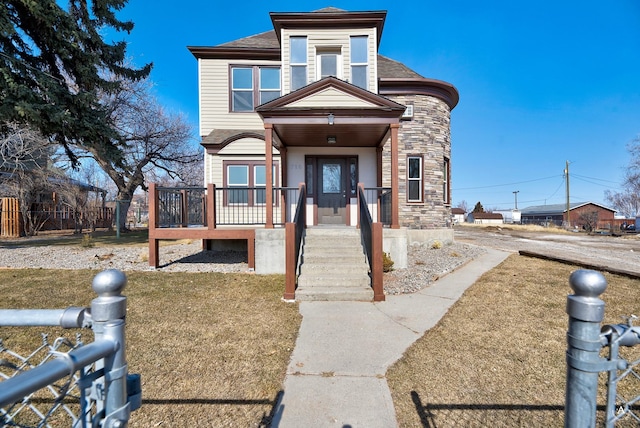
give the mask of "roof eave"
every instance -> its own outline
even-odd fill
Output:
[[[459,101],[459,94],[456,88],[452,84],[440,80],[423,78],[379,78],[378,91],[380,95],[398,95],[405,94],[433,96],[442,100],[453,110]]]
[[[217,47],[195,46],[188,46],[189,51],[198,59],[243,59],[266,60],[274,60],[279,61],[281,58],[281,49],[265,48]]]

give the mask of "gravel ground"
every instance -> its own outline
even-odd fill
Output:
[[[394,270],[384,275],[384,292],[389,295],[412,293],[427,287],[440,277],[454,270],[486,252],[481,246],[457,242],[453,242],[434,249],[429,244],[413,244],[409,247],[407,268]]]
[[[36,247],[4,246],[0,245],[0,268],[84,269],[100,270],[113,268],[125,271],[190,272],[250,272],[244,252],[224,252],[202,251],[200,240],[189,243],[178,243],[162,246],[160,253],[160,266],[157,270],[148,265],[148,248],[144,246],[129,246],[84,248],[79,246],[42,246]],[[481,247],[470,244],[454,242],[436,249],[423,244],[415,244],[410,247],[408,258],[408,268],[395,270],[385,274],[385,294],[411,293],[426,287],[443,275],[466,263],[484,252]]]

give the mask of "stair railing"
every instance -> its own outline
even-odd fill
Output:
[[[286,251],[286,271],[284,300],[294,300],[295,296],[295,291],[298,273],[301,246],[305,228],[306,228],[306,187],[304,183],[299,184],[299,194],[293,222],[286,222],[285,227]]]
[[[378,222],[373,222],[367,203],[364,192],[364,187],[362,183],[358,183],[358,223],[361,235],[361,239],[370,269],[371,283],[374,293],[374,301],[384,301],[385,297],[383,287],[383,254],[382,247],[383,243],[382,234],[382,224]]]

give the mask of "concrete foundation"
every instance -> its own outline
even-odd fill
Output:
[[[454,240],[454,232],[452,228],[424,229],[385,229],[383,231],[383,251],[389,254],[394,263],[394,268],[400,269],[408,267],[408,247],[413,244],[418,243],[423,243],[430,244],[438,240],[443,244],[451,244]]]
[[[286,270],[285,261],[285,228],[278,229],[256,229],[255,234],[255,272],[258,274],[285,274]]]

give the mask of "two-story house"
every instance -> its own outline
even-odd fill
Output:
[[[304,183],[306,227],[311,228],[329,225],[356,228],[359,224],[359,186],[363,189],[374,222],[383,223],[383,247],[394,259],[396,268],[406,266],[406,249],[413,241],[452,240],[450,195],[450,115],[458,100],[458,91],[449,83],[424,77],[398,62],[378,54],[387,11],[349,12],[333,8],[304,13],[270,13],[273,30],[215,46],[189,46],[198,63],[200,128],[205,154],[204,184],[228,191],[218,198],[216,219],[231,207],[242,206],[244,218],[258,215],[263,230],[256,229],[255,244],[249,243],[250,256],[256,259],[256,272],[281,272],[285,270],[282,245],[266,244],[261,236],[293,219],[296,200],[283,197],[287,191]],[[268,249],[269,255],[260,256],[260,247]]]

